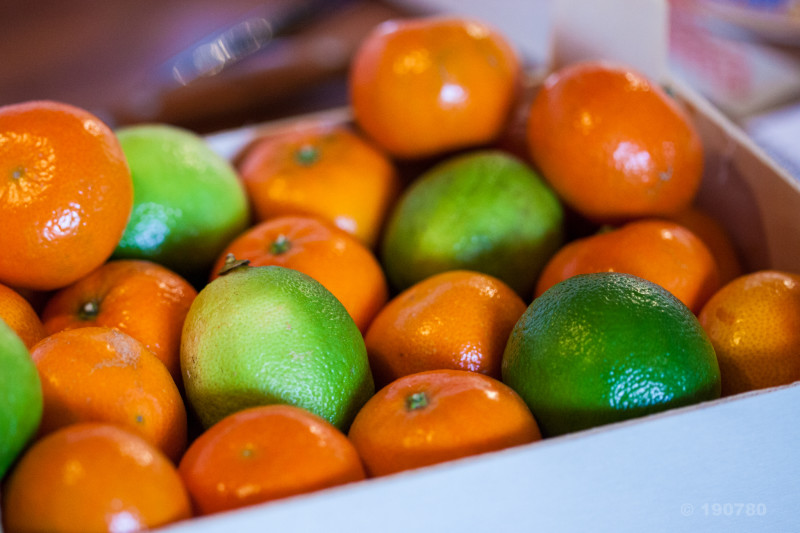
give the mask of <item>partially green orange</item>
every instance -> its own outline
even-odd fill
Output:
[[[369,367],[364,341],[358,328],[342,304],[316,280],[298,271],[278,266],[249,267],[240,265],[209,283],[195,299],[185,320],[181,346],[181,364],[184,384],[189,401],[204,427],[209,427],[226,416],[245,408],[278,403],[294,405],[309,410],[343,430],[347,428],[360,408],[374,392],[374,383]]]

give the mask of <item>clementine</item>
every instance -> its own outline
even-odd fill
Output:
[[[502,34],[478,20],[449,16],[431,16],[387,21],[379,25],[362,41],[352,60],[349,76],[352,108],[356,122],[370,137],[391,154],[403,158],[417,158],[435,155],[455,149],[486,144],[499,136],[505,125],[518,92],[520,76],[520,62],[516,52]]]
[[[385,218],[400,189],[400,181],[396,170],[389,157],[358,134],[341,125],[320,125],[289,130],[261,138],[245,153],[239,166],[240,174],[248,194],[257,221],[288,215],[316,216],[355,236],[369,248],[376,245]]]
[[[0,284],[0,317],[20,338],[28,349],[45,336],[45,329],[40,318],[28,300],[14,290],[4,285]]]
[[[501,359],[510,332],[527,307],[521,297],[505,283],[489,275],[470,271],[449,271],[428,278],[414,285],[394,298],[379,312],[364,337],[375,382],[380,387],[405,375],[428,370],[454,369],[478,372],[500,379]]]
[[[695,206],[691,206],[686,209],[668,218],[674,221],[690,230],[704,242],[714,257],[719,267],[721,284],[725,284],[744,273],[744,269],[740,255],[731,235],[723,225],[713,216],[701,208]]]
[[[763,270],[740,276],[727,284],[714,294],[699,314],[699,320],[712,342],[719,362],[723,396],[792,383],[800,379],[800,274],[773,270]]]
[[[720,286],[718,266],[707,246],[701,240],[685,227],[670,221],[657,219],[643,219],[627,223],[620,227],[575,240],[561,248],[546,265],[537,283],[536,293],[537,297],[557,283],[575,275],[602,272],[615,272],[631,274],[655,283],[668,290],[696,314],[703,305]]]
[[[317,219],[303,216],[285,216],[262,222],[243,233],[227,246],[215,264],[211,279],[217,278],[229,254],[240,260],[248,260],[251,266],[275,265],[297,270],[317,280],[342,303],[360,330],[364,333],[376,314],[388,300],[388,285],[379,262],[368,248],[351,235]]]
[[[138,435],[112,425],[95,423],[82,423],[63,428],[35,443],[22,458],[10,476],[3,495],[3,526],[6,533],[39,532],[74,532],[79,533],[130,531],[144,531],[192,517],[190,500],[176,468],[160,451]]]
[[[512,389],[501,382],[482,374],[460,370],[435,370],[408,375],[398,379],[377,392],[364,406],[355,418],[348,435],[358,451],[370,476],[380,476],[536,441],[541,438],[537,423],[523,401]]]
[[[47,334],[80,327],[101,326],[117,328],[140,341],[163,362],[178,385],[181,379],[180,360],[180,337],[184,319],[197,292],[184,278],[166,267],[144,260],[117,260],[108,262],[81,279],[55,293],[45,306],[42,317]]]
[[[114,423],[141,435],[176,462],[185,449],[187,441],[187,414],[179,391],[163,363],[140,342],[119,330],[102,327],[87,327],[58,332],[45,338],[34,347],[31,354],[41,377],[44,402],[44,410],[39,431],[40,435],[46,435],[62,427],[75,423],[92,421]]]
[[[703,150],[700,137],[688,116],[677,103],[658,86],[632,69],[601,62],[584,62],[565,67],[549,75],[531,103],[527,125],[528,145],[534,163],[565,202],[581,215],[596,222],[615,223],[639,217],[673,214],[687,207],[697,194],[703,168]]]
[[[16,287],[40,290],[49,290],[66,286],[99,266],[110,256],[122,236],[132,209],[133,193],[131,174],[116,136],[104,123],[87,111],[62,103],[46,101],[33,101],[0,107],[0,237],[0,282]]]
[[[204,515],[315,491],[364,479],[365,473],[357,452],[345,435],[325,420],[303,409],[287,405],[272,405],[242,410],[223,419],[197,438],[189,448],[180,463],[179,470],[198,512]]]

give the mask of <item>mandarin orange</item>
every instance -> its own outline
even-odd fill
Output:
[[[78,533],[143,531],[190,518],[192,513],[189,497],[175,466],[155,447],[139,436],[114,425],[95,423],[82,423],[65,427],[36,442],[22,458],[9,478],[3,494],[3,526],[6,533],[46,532],[53,533]]]
[[[33,101],[0,107],[0,237],[0,282],[16,287],[40,290],[51,290],[66,286],[99,266],[108,259],[122,236],[132,210],[133,190],[131,175],[117,137],[100,119],[85,110],[61,103],[48,101]]]

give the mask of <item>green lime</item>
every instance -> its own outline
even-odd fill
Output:
[[[502,367],[502,379],[523,397],[539,423],[544,435],[553,436],[714,399],[720,397],[720,372],[713,347],[694,314],[683,304],[660,286],[632,275],[606,272],[572,277],[552,287],[531,304],[513,329],[504,353]]]
[[[134,189],[134,203],[131,217],[114,254],[115,258],[147,259],[161,264],[194,281],[208,279],[209,269],[227,244],[249,225],[249,206],[245,191],[232,165],[212,150],[202,138],[192,132],[170,125],[130,125],[116,132],[131,170]]]
[[[191,405],[204,426],[208,427],[227,415],[248,407],[278,403],[294,405],[309,410],[344,430],[349,426],[357,411],[375,392],[363,338],[353,320],[340,302],[316,280],[298,271],[276,266],[257,267],[239,266],[217,278],[200,291],[186,316],[181,343],[181,364],[186,392]]]
[[[382,261],[393,288],[402,290],[421,280],[441,272],[460,269],[478,271],[501,279],[526,299],[530,296],[541,268],[563,242],[563,209],[557,197],[534,170],[520,160],[506,153],[493,150],[482,150],[454,157],[434,167],[418,178],[404,193],[390,216],[382,245]]]
[[[43,408],[43,400],[40,379],[35,365],[25,345],[12,329],[0,318],[0,480],[37,430],[41,419]]]

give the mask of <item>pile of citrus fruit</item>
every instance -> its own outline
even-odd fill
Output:
[[[368,36],[353,59],[350,76],[353,123],[291,126],[254,141],[233,163],[219,157],[200,136],[169,125],[135,125],[113,131],[87,111],[62,103],[38,101],[0,107],[0,469],[4,531],[133,531],[523,444],[742,392],[800,381],[800,273],[745,270],[725,229],[694,203],[704,170],[702,141],[681,105],[647,78],[626,67],[593,61],[558,69],[532,91],[525,90],[520,59],[501,34],[479,21],[447,16],[385,22]]]

